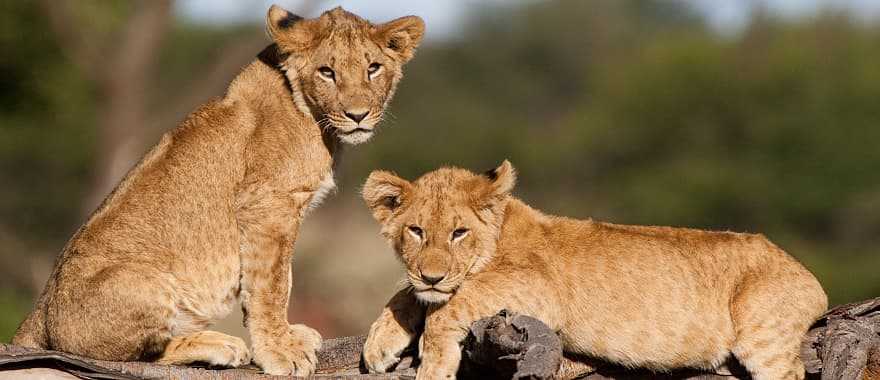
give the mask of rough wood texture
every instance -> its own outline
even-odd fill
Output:
[[[636,371],[585,358],[563,356],[562,344],[558,336],[547,326],[539,320],[528,316],[512,315],[504,310],[494,316],[477,321],[470,329],[470,333],[463,346],[463,363],[459,376],[463,378],[476,379],[494,378],[503,379],[586,379],[594,380],[613,379],[625,380],[630,379],[745,379],[749,378],[742,368],[735,365],[731,366],[732,370],[725,369],[714,372],[688,370],[664,374],[658,374],[646,371]]]
[[[553,377],[559,368],[563,355],[561,342],[557,335],[541,321],[531,317],[522,315],[512,315],[504,310],[495,316],[478,321],[472,326],[463,348],[463,357],[468,365],[463,366],[463,372],[475,372],[469,377],[486,378],[478,374],[494,374],[496,378],[527,379],[547,379]]]
[[[236,380],[243,379],[285,379],[290,377],[264,375],[254,366],[237,369],[216,369],[159,365],[154,363],[134,362],[114,362],[90,359],[60,352],[35,350],[0,343],[0,377],[8,371],[36,368],[47,368],[59,370],[85,378],[108,379],[154,379],[158,378],[191,379],[197,380],[208,379]],[[319,361],[316,378],[353,379],[414,379],[414,370],[403,365],[398,373],[378,375],[362,375],[359,370],[360,354],[366,337],[347,337],[326,340],[318,354]]]
[[[821,374],[822,380],[843,379],[863,379],[880,380],[880,297],[871,300],[838,306],[826,313],[813,327],[804,339],[801,355],[808,372],[814,374]]]
[[[615,380],[644,379],[750,379],[743,368],[734,360],[715,372],[683,371],[661,374],[623,368],[589,359],[564,356],[559,338],[543,323],[533,318],[502,313],[474,323],[464,346],[462,377],[476,378],[559,379]],[[880,380],[880,297],[867,301],[839,306],[829,311],[819,320],[805,337],[802,354],[810,378],[834,380]],[[181,379],[279,379],[284,377],[264,375],[255,367],[236,369],[219,369],[165,366],[152,363],[100,361],[53,351],[39,351],[0,343],[0,379],[16,376],[33,369],[45,369],[61,379],[66,372],[82,378],[112,379],[172,378]],[[392,374],[366,375],[360,373],[360,357],[365,337],[346,337],[326,340],[318,355],[318,373],[314,378],[359,379],[414,379],[413,357],[405,357]]]
[[[869,300],[840,306],[829,311],[815,323],[804,339],[801,355],[808,373],[808,378],[820,378],[824,380],[880,380],[880,297]],[[494,375],[505,378],[549,379],[546,369],[552,359],[547,357],[559,347],[558,337],[552,334],[546,334],[548,328],[539,321],[526,317],[512,317],[503,312],[494,317],[482,320],[472,327],[471,334],[465,346],[465,357],[471,359],[484,371],[488,368],[495,368]],[[631,370],[584,358],[564,357],[555,378],[566,379],[642,379],[646,378],[673,379],[750,379],[748,373],[735,359],[731,359],[724,367],[714,372],[694,371],[678,371],[667,374],[657,374],[645,371]],[[540,368],[540,371],[522,372],[521,368]]]

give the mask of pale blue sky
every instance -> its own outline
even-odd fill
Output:
[[[880,18],[880,1],[873,0],[727,0],[685,0],[697,8],[716,29],[726,33],[735,32],[743,27],[747,22],[754,6],[762,6],[772,13],[786,17],[808,17],[820,10],[830,8],[847,10],[860,20],[873,22]]]
[[[339,6],[375,22],[387,21],[405,15],[420,15],[427,22],[427,38],[440,39],[454,35],[459,24],[456,20],[460,19],[469,8],[481,2],[505,3],[504,0],[415,0],[402,1],[382,0],[179,0],[176,6],[179,14],[192,21],[214,23],[247,22],[261,21],[270,5],[276,3],[295,13],[300,12],[306,2],[317,2],[317,8],[310,14],[299,14],[306,17],[315,16],[324,10]],[[511,3],[522,0],[507,0]]]
[[[441,39],[454,36],[460,25],[459,20],[463,19],[469,9],[481,4],[490,3],[500,4],[539,0],[318,0],[317,9],[309,14],[302,14],[302,16],[314,16],[321,11],[340,5],[349,10],[373,21],[386,21],[402,15],[413,14],[423,17],[429,26],[427,37],[431,39]],[[705,16],[711,25],[725,33],[734,33],[745,25],[753,7],[759,4],[774,13],[787,17],[806,17],[820,9],[831,7],[849,10],[859,19],[872,22],[880,19],[880,1],[876,0],[683,0],[690,3]],[[181,0],[176,5],[178,14],[193,22],[216,23],[258,22],[264,17],[266,9],[273,3],[277,3],[294,12],[301,10],[306,2],[314,0]]]

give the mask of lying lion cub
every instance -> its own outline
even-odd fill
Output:
[[[240,298],[253,345],[253,360],[269,374],[312,374],[316,364],[315,352],[322,342],[319,333],[303,325],[288,325],[287,316],[291,278],[291,259],[298,229],[308,209],[315,206],[334,186],[332,170],[342,144],[360,144],[371,137],[401,77],[401,67],[412,57],[425,29],[422,20],[412,15],[383,24],[373,24],[338,7],[307,21],[274,5],[267,14],[267,29],[274,42],[233,80],[225,96],[205,104],[169,133],[131,171],[65,247],[37,305],[13,337],[13,344],[59,350],[105,360],[156,360],[168,364],[184,364],[198,361],[228,367],[250,362],[250,352],[241,339],[204,329],[227,314]]]
[[[681,228],[628,226],[545,215],[510,195],[515,182],[514,169],[506,160],[500,167],[481,176],[458,168],[442,168],[410,182],[383,171],[372,172],[363,189],[364,199],[407,268],[409,287],[395,295],[372,327],[364,349],[364,362],[372,372],[383,372],[397,362],[423,322],[425,327],[420,342],[419,378],[455,378],[461,356],[459,346],[473,322],[505,309],[539,318],[560,334],[565,351],[600,358],[625,366],[649,368],[660,371],[682,367],[712,369],[734,355],[756,379],[803,379],[805,370],[798,356],[801,338],[810,325],[827,307],[826,295],[813,275],[794,259],[761,235],[701,231]]]

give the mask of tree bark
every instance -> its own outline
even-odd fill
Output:
[[[91,359],[56,351],[36,350],[4,344],[0,344],[0,378],[17,374],[13,371],[42,368],[53,369],[62,373],[70,373],[78,376],[122,380],[167,378],[196,380],[209,379],[221,379],[225,380],[240,379],[284,379],[290,377],[264,375],[254,366],[236,369],[215,369],[200,367],[167,366],[146,362],[115,362]],[[414,371],[376,375],[361,375],[359,370],[360,354],[366,337],[347,337],[326,340],[318,354],[319,361],[315,378],[370,379],[406,379],[414,375]]]
[[[540,321],[532,317],[520,315],[512,315],[505,311],[501,311],[495,316],[478,321],[471,327],[469,335],[463,346],[464,354],[460,377],[470,379],[496,378],[501,379],[577,379],[603,380],[610,379],[624,380],[647,379],[748,379],[748,374],[734,363],[730,363],[717,371],[681,370],[660,374],[644,370],[633,370],[588,358],[563,355],[561,340],[550,328]]]
[[[563,353],[560,338],[539,320],[526,316],[518,316],[502,311],[498,315],[480,320],[473,325],[463,347],[462,378],[479,378],[624,380],[633,379],[750,379],[748,373],[734,359],[715,371],[682,370],[661,374],[641,370],[624,368],[588,358],[567,356]],[[827,380],[880,380],[880,297],[870,300],[836,307],[819,319],[804,338],[801,355],[810,378]],[[0,378],[21,374],[23,370],[42,369],[56,370],[55,376],[63,379],[66,372],[81,376],[98,374],[107,379],[158,378],[205,379],[260,379],[281,378],[262,374],[253,366],[240,369],[218,369],[168,366],[141,362],[113,362],[90,359],[55,351],[35,350],[0,343]],[[390,374],[363,374],[360,362],[365,337],[347,337],[326,340],[318,354],[317,378],[370,379],[411,379],[415,375],[413,352],[403,359]]]
[[[841,379],[863,379],[880,380],[880,297],[870,300],[838,306],[832,309],[816,322],[804,339],[801,357],[809,374],[821,374],[822,380]]]

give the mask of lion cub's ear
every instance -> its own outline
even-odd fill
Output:
[[[475,193],[476,197],[475,202],[477,202],[478,206],[490,208],[510,194],[516,183],[516,172],[513,166],[508,160],[504,160],[501,165],[494,169],[485,172],[481,175],[490,181],[488,186],[483,186],[480,190]]]
[[[373,171],[368,178],[362,190],[362,195],[366,203],[371,210],[375,219],[381,223],[385,223],[397,208],[400,207],[407,193],[411,191],[412,185],[410,182],[386,171]]]
[[[315,20],[306,20],[277,5],[272,5],[267,13],[266,22],[267,31],[270,36],[282,50],[286,52],[306,50],[310,48],[315,40],[317,24]]]
[[[392,51],[401,58],[403,62],[409,61],[413,56],[424,34],[425,25],[423,20],[417,16],[405,16],[376,26],[373,35],[377,42],[383,47]]]

